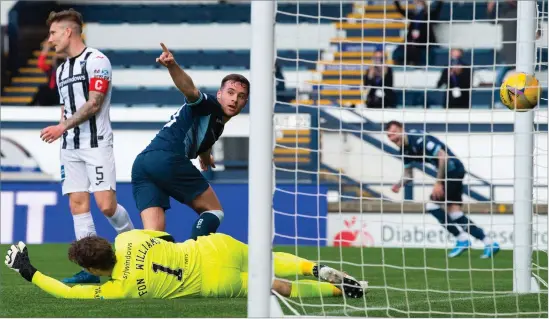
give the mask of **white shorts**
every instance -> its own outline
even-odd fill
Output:
[[[115,162],[112,145],[105,147],[82,149],[61,149],[60,159],[61,165],[61,179],[63,195],[76,192],[93,192],[109,190],[116,190],[116,175]]]

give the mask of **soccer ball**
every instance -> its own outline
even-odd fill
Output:
[[[511,110],[522,111],[527,111],[532,109],[537,105],[539,97],[540,91],[539,81],[532,75],[524,73],[516,73],[507,77],[506,79],[500,88],[500,98],[503,104]]]

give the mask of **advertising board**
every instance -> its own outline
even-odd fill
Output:
[[[0,243],[7,244],[21,240],[31,244],[46,243],[67,243],[74,240],[73,223],[66,196],[62,196],[60,184],[56,182],[3,182],[1,187],[0,234]],[[327,212],[326,189],[313,186],[276,185],[278,190],[275,194],[273,208],[277,213],[274,220],[276,233],[273,244],[282,245],[298,244],[303,245],[325,245],[326,241],[318,238],[326,239],[326,218]],[[241,241],[247,242],[248,230],[248,184],[213,184],[212,186],[216,192],[225,213],[225,218],[218,231],[228,234]],[[172,200],[171,209],[166,212],[167,226],[166,231],[172,234],[177,241],[183,241],[189,238],[191,228],[197,217],[196,213],[186,206]],[[142,223],[135,206],[130,183],[118,183],[117,188],[117,199],[128,211],[136,228],[142,228]],[[92,212],[98,235],[113,241],[116,233],[92,201]],[[320,191],[321,196],[316,195]]]
[[[407,213],[403,214],[391,213],[384,214],[380,213],[329,213],[328,218],[328,224],[327,233],[329,246],[341,246],[413,248],[444,248],[453,247],[455,240],[438,222],[434,217],[427,213],[423,214]],[[502,249],[513,249],[513,215],[472,214],[468,216],[475,224],[484,229],[486,235],[499,243]],[[533,246],[547,249],[548,238],[547,229],[547,215],[533,217],[532,237]],[[483,248],[483,243],[471,237],[473,248]]]

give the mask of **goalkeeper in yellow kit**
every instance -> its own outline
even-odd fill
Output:
[[[182,243],[174,243],[172,236],[165,232],[146,230],[133,230],[121,234],[116,237],[113,250],[112,245],[106,240],[96,236],[86,237],[72,243],[69,249],[69,259],[94,275],[103,276],[110,276],[111,280],[101,285],[77,285],[71,287],[43,274],[31,265],[27,248],[23,242],[11,246],[7,253],[5,262],[8,267],[18,272],[23,277],[51,295],[61,298],[96,299],[147,298],[169,299],[190,296],[215,297],[243,297],[247,295],[248,270],[248,246],[225,234],[215,234],[200,237],[196,240],[188,240]],[[341,296],[344,292],[347,297],[361,298],[367,288],[367,282],[360,282],[342,272],[329,267],[317,264],[290,254],[277,252],[274,256],[275,277],[313,276],[323,280],[299,280],[291,282],[278,279],[273,280],[272,289],[285,297]]]

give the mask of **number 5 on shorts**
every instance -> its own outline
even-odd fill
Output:
[[[97,183],[96,181],[96,186],[100,185],[103,181],[104,183],[104,175],[102,171],[103,167],[104,166],[96,166],[95,169],[96,173],[96,177]]]

